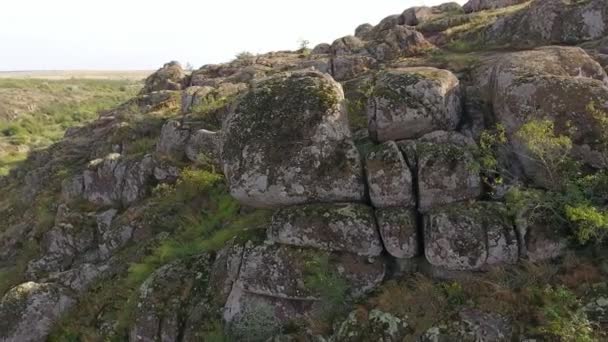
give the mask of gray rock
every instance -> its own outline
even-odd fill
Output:
[[[454,130],[459,122],[462,110],[459,81],[450,71],[425,67],[423,68],[409,68],[391,69],[380,73],[373,91],[373,95],[369,98],[367,111],[370,133],[374,139],[381,142],[392,140],[408,139],[417,138],[427,133],[437,130]]]
[[[348,80],[356,77],[366,72],[376,66],[377,63],[375,59],[369,56],[363,56],[358,55],[354,56],[338,56],[331,59],[331,73],[335,80],[340,81]]]
[[[121,155],[113,152],[102,159],[98,159],[91,161],[88,165],[88,169],[84,171],[83,175],[84,183],[84,198],[90,202],[97,205],[128,205],[142,198],[148,193],[150,184],[153,177],[154,165],[154,161],[151,156],[147,155],[140,160],[129,160],[123,159]]]
[[[283,208],[274,214],[267,235],[269,240],[277,243],[303,247],[309,247],[329,251],[348,252],[364,256],[378,256],[383,251],[372,208],[361,204],[312,204]]]
[[[396,208],[377,209],[375,213],[378,224],[380,233],[385,247],[389,254],[399,259],[412,258],[419,254],[419,238],[416,213],[414,209]]]
[[[82,175],[76,175],[76,176],[66,179],[62,182],[61,191],[61,199],[65,202],[71,202],[80,198],[81,198],[84,190],[84,180]]]
[[[364,198],[363,172],[359,154],[352,141],[345,112],[342,106],[343,96],[341,87],[328,76],[317,72],[280,74],[257,84],[251,91],[244,96],[224,123],[222,131],[222,164],[230,189],[231,195],[244,204],[255,207],[274,207],[314,202],[359,202]]]
[[[482,218],[477,216],[478,212],[470,212],[466,206],[458,204],[449,206],[434,210],[424,217],[424,239],[426,259],[434,266],[444,267],[450,270],[473,270],[481,268],[485,263],[488,256],[487,235],[483,225]]]
[[[302,316],[312,311],[320,296],[320,289],[308,280],[319,272],[338,277],[344,281],[347,287],[347,296],[359,297],[377,287],[385,276],[385,266],[381,260],[370,261],[366,258],[358,257],[347,253],[331,254],[310,249],[302,249],[286,246],[272,245],[274,246],[250,246],[245,249],[238,279],[234,283],[224,309],[224,320],[230,324],[237,322],[241,325],[253,320],[257,316],[268,316],[265,324],[283,323]]]
[[[425,251],[426,258],[432,265],[446,268],[448,270],[472,270],[479,269],[483,266],[501,263],[512,263],[517,260],[519,253],[518,242],[514,233],[514,224],[511,220],[504,205],[496,202],[478,202],[476,203],[462,203],[446,206],[432,211],[424,217]]]
[[[173,61],[166,64],[146,79],[144,87],[140,93],[145,94],[162,90],[180,90],[186,86],[189,80],[181,66],[178,62]]]
[[[185,154],[185,148],[186,142],[190,136],[190,130],[182,128],[180,122],[173,120],[169,120],[163,125],[158,142],[156,145],[156,152],[163,156],[167,156],[179,161],[183,159]]]
[[[204,129],[193,131],[186,143],[185,148],[185,152],[187,157],[190,161],[202,164],[210,164],[220,168],[220,156],[221,148],[220,134],[216,132],[212,132]]]
[[[498,20],[487,28],[480,36],[487,42],[494,44],[509,44],[517,46],[539,46],[553,44],[575,44],[586,41],[601,38],[608,32],[608,3],[603,0],[580,1],[566,4],[563,0],[546,0],[542,1],[533,1],[526,9],[504,17]]]
[[[331,45],[330,45],[326,43],[322,43],[317,45],[312,49],[311,54],[318,55],[323,54],[327,54],[331,53]]]
[[[437,131],[428,134],[414,142],[401,142],[400,146],[407,155],[408,161],[411,161],[411,165],[415,165],[418,185],[418,210],[423,213],[427,212],[433,208],[447,204],[469,199],[474,199],[480,196],[482,192],[482,183],[478,168],[473,154],[476,148],[473,140],[458,133],[454,132]]]
[[[183,330],[194,324],[198,329],[204,321],[192,320],[190,308],[201,301],[207,301],[206,295],[211,259],[209,255],[204,254],[189,259],[177,261],[159,268],[141,285],[138,291],[138,302],[134,322],[129,333],[129,341],[177,341]],[[211,312],[207,312],[208,317]]]
[[[331,45],[330,49],[331,53],[335,56],[356,54],[365,50],[365,43],[358,38],[353,36],[345,36],[334,41]]]
[[[356,37],[363,40],[367,40],[373,30],[374,26],[368,23],[366,23],[358,26],[355,30],[355,37]]]
[[[36,342],[45,341],[54,325],[76,302],[65,288],[54,284],[27,282],[15,287],[7,292],[0,302],[0,340],[7,342]]]
[[[97,265],[86,263],[63,272],[52,273],[48,278],[48,282],[57,283],[79,294],[84,293],[90,286],[107,272],[111,268],[107,265]]]
[[[375,147],[368,154],[365,161],[365,168],[370,197],[372,204],[375,208],[398,207],[413,207],[415,203],[414,191],[411,172],[401,152],[396,144],[392,140]]]
[[[374,40],[367,46],[368,50],[373,57],[379,61],[388,61],[403,57],[411,57],[425,53],[435,48],[434,45],[427,41],[423,34],[407,26],[395,26],[387,30],[383,30],[377,33]],[[375,30],[380,29],[376,26]]]

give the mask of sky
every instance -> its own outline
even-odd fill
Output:
[[[185,0],[21,0],[3,2],[0,8],[0,71],[25,70],[141,70],[155,69],[171,59],[198,66],[229,61],[239,52],[261,53],[271,51],[297,49],[301,40],[308,40],[312,46],[322,42],[331,43],[334,39],[351,34],[358,25],[367,22],[375,24],[388,15],[400,13],[408,7],[423,5],[435,5],[448,0],[309,0],[223,0],[219,1]],[[466,0],[455,0],[462,4]]]

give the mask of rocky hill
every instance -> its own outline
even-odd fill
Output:
[[[359,25],[353,35],[308,49],[241,56],[226,64],[206,65],[188,75],[177,62],[168,63],[147,79],[141,93],[85,126],[69,129],[60,142],[32,154],[0,182],[0,293],[0,341],[599,341],[608,340],[608,256],[605,239],[608,232],[608,3],[604,0],[472,0],[463,7],[457,4],[410,8],[375,25]]]

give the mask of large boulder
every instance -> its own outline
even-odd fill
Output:
[[[187,76],[181,66],[178,62],[173,61],[168,63],[147,78],[145,81],[144,87],[140,93],[145,94],[157,91],[166,90],[180,90],[186,87],[189,81]]]
[[[375,59],[369,56],[355,55],[353,56],[337,56],[332,58],[330,62],[331,64],[331,73],[335,80],[340,81],[348,80],[356,77],[366,72],[376,66],[377,62]]]
[[[454,130],[459,122],[462,114],[459,80],[450,71],[425,67],[408,68],[390,69],[379,74],[371,96],[368,101],[367,110],[370,132],[373,138],[381,142],[392,140],[408,139],[417,138],[427,133],[437,130]]]
[[[312,204],[310,205],[295,206],[282,209],[275,213],[268,231],[268,239],[273,242],[302,247],[311,247],[322,250],[348,252],[364,256],[378,256],[383,251],[372,208],[361,204]]]
[[[603,68],[581,49],[572,47],[545,47],[533,50],[510,53],[489,61],[477,71],[475,78],[483,96],[490,104],[494,114],[494,120],[504,126],[514,152],[512,158],[520,163],[525,174],[539,185],[550,187],[547,175],[527,150],[524,142],[517,138],[517,133],[523,125],[535,120],[551,120],[555,125],[555,134],[568,136],[573,144],[573,157],[594,167],[607,167],[606,153],[602,139],[603,134],[601,122],[603,114],[596,114],[608,111],[608,78]],[[594,105],[598,111],[589,111],[589,105]]]
[[[164,266],[155,271],[140,287],[138,291],[137,304],[134,321],[129,333],[129,341],[177,341],[184,333],[188,333],[188,339],[193,338],[197,336],[188,332],[202,329],[203,317],[195,315],[201,308],[205,313],[204,318],[213,320],[207,295],[211,259],[209,255],[204,254],[195,257],[174,262]]]
[[[404,141],[399,144],[413,167],[416,175],[418,194],[418,210],[424,213],[438,206],[479,197],[483,190],[481,178],[474,154],[477,147],[473,140],[457,132],[436,131],[428,134],[415,141]]]
[[[296,248],[288,246],[274,245],[270,246],[247,246],[244,252],[239,274],[233,285],[224,309],[224,320],[229,323],[240,322],[255,319],[250,316],[254,313],[265,315],[269,314],[271,322],[286,322],[308,314],[318,304],[327,283],[319,283],[313,279],[323,279],[323,277],[337,277],[332,284],[341,283],[345,285],[344,295],[350,298],[359,297],[377,287],[384,278],[385,267],[381,259],[372,260],[347,253],[330,254],[317,250]]]
[[[0,340],[8,342],[34,342],[45,341],[54,325],[76,302],[68,290],[56,284],[27,282],[8,291],[0,301]]]
[[[360,52],[365,52],[365,43],[357,37],[351,36],[346,36],[336,40],[331,44],[330,51],[334,56],[358,54]]]
[[[83,174],[83,195],[85,199],[94,204],[103,206],[118,205],[128,205],[142,198],[148,193],[153,177],[154,165],[154,161],[152,157],[148,155],[138,160],[130,160],[117,153],[111,153],[105,157],[91,161]]]
[[[511,220],[506,209],[503,204],[492,202],[478,202],[476,203],[462,203],[446,206],[432,211],[424,217],[424,239],[426,259],[433,265],[450,270],[476,270],[487,264],[512,263],[516,261],[519,255],[518,242],[514,233],[514,224]]]
[[[465,4],[464,4],[462,8],[466,13],[477,12],[485,10],[490,10],[507,7],[523,3],[529,0],[470,0]]]
[[[274,207],[314,202],[360,202],[364,197],[363,172],[359,154],[352,140],[343,104],[344,97],[341,86],[325,74],[312,71],[280,74],[260,82],[241,98],[234,110],[224,122],[222,133],[222,165],[233,196],[242,203],[255,207]]]
[[[461,5],[455,2],[451,2],[431,7],[424,6],[412,7],[405,10],[401,15],[401,21],[403,25],[413,26],[417,26],[424,23],[438,18],[455,14],[459,14],[463,12]]]
[[[400,150],[395,142],[390,141],[383,144],[376,146],[368,154],[365,161],[365,168],[371,203],[375,208],[396,207],[413,207],[415,204],[415,200],[413,184],[411,172]]]
[[[402,259],[405,258],[413,258],[419,254],[419,241],[420,237],[418,231],[417,216],[414,209],[398,208],[387,208],[376,210],[375,214],[381,236],[385,247],[388,253],[394,257]]]
[[[433,49],[434,45],[427,41],[423,34],[409,27],[398,25],[386,30],[378,32],[374,40],[370,42],[368,49],[373,57],[380,61],[388,61],[403,57],[409,57],[419,55]]]
[[[506,43],[517,46],[534,46],[554,44],[574,44],[603,37],[608,33],[608,3],[603,0],[577,1],[561,0],[535,0],[526,8],[499,19],[485,30],[482,35],[486,42],[494,44]]]
[[[170,157],[176,160],[181,161],[184,157],[184,151],[186,142],[190,135],[190,130],[182,128],[181,122],[174,120],[170,120],[163,125],[158,142],[156,145],[156,152],[161,155]]]

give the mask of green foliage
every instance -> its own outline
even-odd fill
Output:
[[[37,105],[32,112],[24,111],[20,112],[16,119],[9,120],[0,116],[0,176],[5,175],[20,162],[24,159],[25,153],[20,148],[6,149],[3,145],[16,146],[25,145],[30,148],[43,148],[61,139],[68,128],[86,123],[96,118],[100,111],[113,107],[133,96],[138,88],[133,82],[125,81],[93,80],[79,80],[75,79],[58,81],[53,81],[29,79],[1,79],[0,84],[0,96],[5,92],[9,92],[7,96],[16,91],[24,92],[33,98],[28,100]]]
[[[305,281],[306,286],[319,296],[318,308],[316,313],[319,319],[329,322],[345,314],[348,308],[347,299],[347,291],[348,287],[345,279],[333,271],[330,265],[329,255],[321,254],[306,260],[305,267],[306,274]]]
[[[203,170],[185,169],[175,186],[163,185],[154,190],[155,197],[154,204],[148,209],[154,226],[157,230],[171,232],[171,236],[163,241],[141,262],[131,265],[130,270],[130,281],[134,283],[140,283],[156,269],[169,262],[201,253],[207,251],[216,251],[225,246],[226,242],[236,237],[250,238],[262,227],[269,217],[269,212],[262,210],[258,210],[247,213],[241,213],[240,206],[229,194],[224,184],[222,175]]]
[[[545,320],[543,325],[539,328],[540,332],[561,338],[565,341],[589,342],[593,341],[591,324],[582,310],[580,303],[574,294],[565,287],[554,287],[548,286],[536,291],[538,299],[541,303],[542,311]]]
[[[608,212],[603,208],[608,192],[608,175],[604,170],[584,175],[581,165],[573,160],[571,156],[572,143],[569,137],[555,134],[554,122],[546,120],[533,120],[525,124],[515,133],[514,138],[524,148],[520,156],[537,165],[546,178],[547,190],[534,189],[525,187],[515,187],[510,189],[506,197],[507,206],[515,219],[550,224],[555,228],[568,229],[579,243],[602,243],[608,234]],[[496,157],[500,149],[506,147],[507,138],[503,127],[499,126],[493,131],[483,132],[480,138],[478,159],[484,180],[490,187],[502,184],[504,176],[510,177],[507,170],[501,166]]]
[[[563,135],[557,136],[555,132],[554,122],[547,120],[534,120],[525,124],[516,132],[515,137],[525,145],[527,152],[525,158],[533,160],[541,166],[546,173],[550,184],[559,185],[568,180],[568,172],[572,172],[573,162],[569,156],[572,148],[572,143],[569,137]]]

